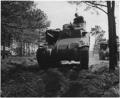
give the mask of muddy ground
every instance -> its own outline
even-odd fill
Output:
[[[10,57],[7,59],[1,61],[1,85],[2,95],[6,97],[119,97],[120,92],[119,91],[119,66],[116,66],[116,70],[114,71],[109,71],[108,66],[109,68],[109,64],[108,61],[99,61],[99,58],[97,54],[93,56],[90,52],[89,61],[89,70],[76,70],[75,67],[70,67],[68,66],[72,66],[77,64],[73,63],[60,64],[62,65],[59,67],[54,68],[50,68],[47,70],[41,70],[37,62],[35,57]]]

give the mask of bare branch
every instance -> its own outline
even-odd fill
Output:
[[[90,2],[92,1],[86,1],[84,2],[89,3],[93,5],[98,5],[104,7],[108,7],[106,5],[95,3]]]
[[[105,13],[108,14],[108,13],[101,8],[96,5],[91,5],[86,2],[87,5],[94,7],[99,9]]]

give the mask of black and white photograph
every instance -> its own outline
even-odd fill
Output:
[[[120,1],[110,0],[98,0],[94,1],[74,0],[55,0],[26,0],[22,1],[14,0],[1,0],[1,44],[0,49],[1,54],[0,58],[1,62],[1,83],[0,96],[3,97],[120,97],[120,85],[119,80],[120,58],[119,59],[120,51],[120,13]]]

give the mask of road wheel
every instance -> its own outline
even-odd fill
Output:
[[[51,56],[51,62],[52,60],[51,64],[53,68],[58,68],[60,64],[60,61],[56,54],[56,51],[55,47],[52,51]]]
[[[40,47],[37,51],[36,57],[37,59],[38,65],[39,63],[40,68],[44,70],[45,69],[47,69],[46,62],[46,58],[45,54],[46,56],[45,51],[46,53],[45,49],[40,49]]]
[[[51,62],[51,67],[55,68],[59,67],[60,63],[60,62],[55,55],[52,55]]]
[[[61,62],[59,61],[61,60],[55,60],[54,62],[54,66],[55,68],[60,67]]]
[[[80,63],[81,69],[88,69],[89,65],[89,48],[87,47],[82,47],[84,48],[80,49]]]

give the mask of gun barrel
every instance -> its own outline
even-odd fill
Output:
[[[53,35],[49,33],[46,33],[50,36],[53,37]]]

